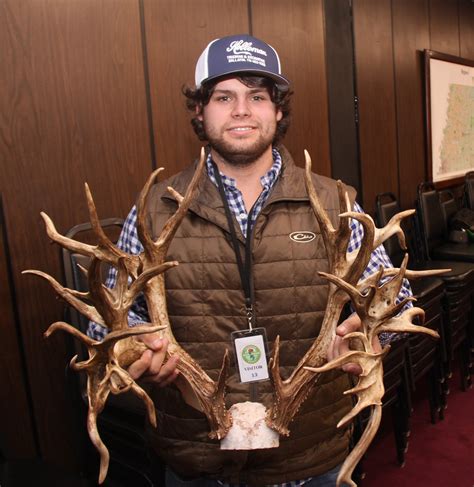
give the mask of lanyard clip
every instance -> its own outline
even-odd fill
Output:
[[[254,316],[254,312],[252,304],[247,304],[246,307],[246,312],[248,323],[249,329],[251,332],[253,328]]]

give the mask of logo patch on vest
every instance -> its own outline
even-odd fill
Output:
[[[296,232],[292,232],[289,236],[292,241],[299,243],[308,243],[312,241],[316,238],[316,236],[313,232],[307,231],[298,231]]]

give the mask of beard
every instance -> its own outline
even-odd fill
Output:
[[[224,138],[223,134],[218,132],[204,123],[204,128],[207,140],[212,149],[216,152],[229,164],[237,166],[247,166],[258,160],[268,149],[272,144],[275,133],[275,127],[265,133],[260,133],[259,137],[254,142],[250,143],[244,139],[240,140],[233,140],[229,141]]]

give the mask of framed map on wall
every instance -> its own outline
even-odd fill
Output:
[[[431,179],[435,183],[452,181],[463,177],[466,172],[474,169],[474,60],[469,60],[425,49],[426,116],[427,126],[428,158],[428,172]]]

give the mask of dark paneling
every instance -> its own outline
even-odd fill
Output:
[[[0,326],[1,345],[0,362],[0,381],[2,385],[0,389],[0,429],[1,433],[0,450],[8,459],[27,458],[32,458],[38,455],[35,439],[35,435],[29,408],[27,383],[24,372],[24,364],[17,334],[11,277],[9,270],[9,262],[4,221],[2,200],[0,196],[0,310],[1,315]]]
[[[348,31],[336,39],[338,22],[333,15],[337,7],[347,7],[351,1],[326,2],[332,23],[328,23],[330,63],[326,64],[323,0],[110,0],[101,3],[96,0],[4,0],[0,2],[0,156],[0,191],[3,195],[11,274],[6,273],[5,239],[0,240],[0,270],[2,325],[2,378],[12,392],[0,400],[16,413],[14,433],[9,431],[4,454],[10,457],[36,454],[31,427],[36,426],[40,453],[48,462],[74,467],[81,455],[77,420],[64,377],[64,367],[70,357],[70,341],[62,334],[45,341],[41,336],[50,323],[61,318],[63,310],[46,284],[19,273],[26,268],[41,268],[62,279],[58,248],[48,245],[38,211],[46,209],[62,232],[87,218],[82,182],[88,180],[95,195],[101,217],[125,215],[155,160],[166,167],[168,175],[184,167],[197,154],[200,146],[192,130],[180,90],[184,83],[192,84],[196,59],[209,40],[228,34],[249,31],[273,44],[281,54],[284,71],[292,81],[295,90],[293,120],[286,142],[301,165],[304,147],[310,151],[317,171],[330,175],[330,162],[326,65],[331,79],[347,76],[335,69],[351,70],[334,50],[339,41],[348,43]],[[470,58],[474,57],[474,3],[462,0],[353,0],[356,71],[360,114],[361,177],[366,210],[372,211],[375,193],[390,190],[400,195],[404,207],[411,205],[414,186],[424,169],[420,65],[415,51],[424,47]],[[26,412],[25,376],[29,380],[33,409],[31,415]],[[342,161],[335,144],[349,144],[345,137],[333,135],[333,158]],[[26,374],[20,374],[20,345],[27,361]],[[9,303],[13,290],[17,299],[17,316]],[[341,29],[348,29],[346,16],[339,19]],[[16,432],[18,444],[9,443]],[[337,161],[338,174],[345,168]],[[329,92],[334,107],[335,92]],[[151,97],[147,107],[147,86]],[[429,31],[429,46],[424,46]],[[337,127],[343,126],[342,114]]]
[[[25,268],[40,268],[60,278],[59,249],[48,244],[39,214],[41,209],[48,212],[63,232],[73,225],[86,219],[83,180],[88,180],[95,195],[101,217],[126,214],[150,168],[150,160],[138,1],[110,0],[104,3],[93,0],[70,1],[4,0],[0,5],[1,84],[0,105],[0,153],[2,172],[0,190],[3,194],[14,284],[17,293],[24,352],[27,358],[35,418],[43,458],[53,463],[75,467],[80,457],[77,420],[64,377],[64,368],[70,357],[66,337],[59,334],[45,341],[42,335],[48,325],[62,317],[62,306],[58,305],[50,288],[36,278],[19,274]]]
[[[368,212],[373,212],[376,193],[390,191],[398,195],[397,142],[396,115],[393,60],[391,14],[391,0],[357,0],[353,4],[355,46],[356,58],[357,91],[359,100],[359,135],[364,209]]]
[[[326,36],[326,58],[328,86],[330,143],[332,170],[332,176],[336,179],[340,179],[356,188],[360,196],[361,190],[358,150],[357,130],[355,117],[356,113],[354,85],[354,50],[352,32],[352,19],[350,3],[346,0],[324,0]]]
[[[322,0],[295,0],[290,2],[283,0],[252,0],[252,30],[254,35],[270,43],[280,54],[283,73],[290,79],[294,91],[292,123],[284,142],[291,152],[299,165],[304,164],[304,149],[308,150],[312,158],[314,171],[326,175],[331,175],[329,147],[327,88],[324,37],[324,17]]]
[[[198,157],[202,143],[197,138],[190,124],[190,117],[185,107],[185,99],[181,92],[182,85],[194,85],[194,72],[197,59],[208,43],[216,38],[228,35],[249,32],[247,0],[221,0],[217,2],[210,2],[206,0],[143,0],[152,104],[153,121],[158,165],[166,168],[165,175],[171,175],[187,166],[193,158]]]
[[[443,53],[450,54],[456,56],[460,56],[459,33],[459,7],[458,5],[461,0],[429,0],[430,6],[430,15],[431,49]]]
[[[428,0],[398,0],[392,3],[395,75],[397,113],[398,143],[399,198],[402,208],[412,208],[416,197],[416,190],[418,183],[426,179],[425,161],[426,157],[425,143],[423,69],[423,61],[422,52],[430,44],[429,31],[429,17]]]
[[[459,13],[460,35],[460,56],[464,58],[474,60],[474,3],[469,0],[459,0]]]

